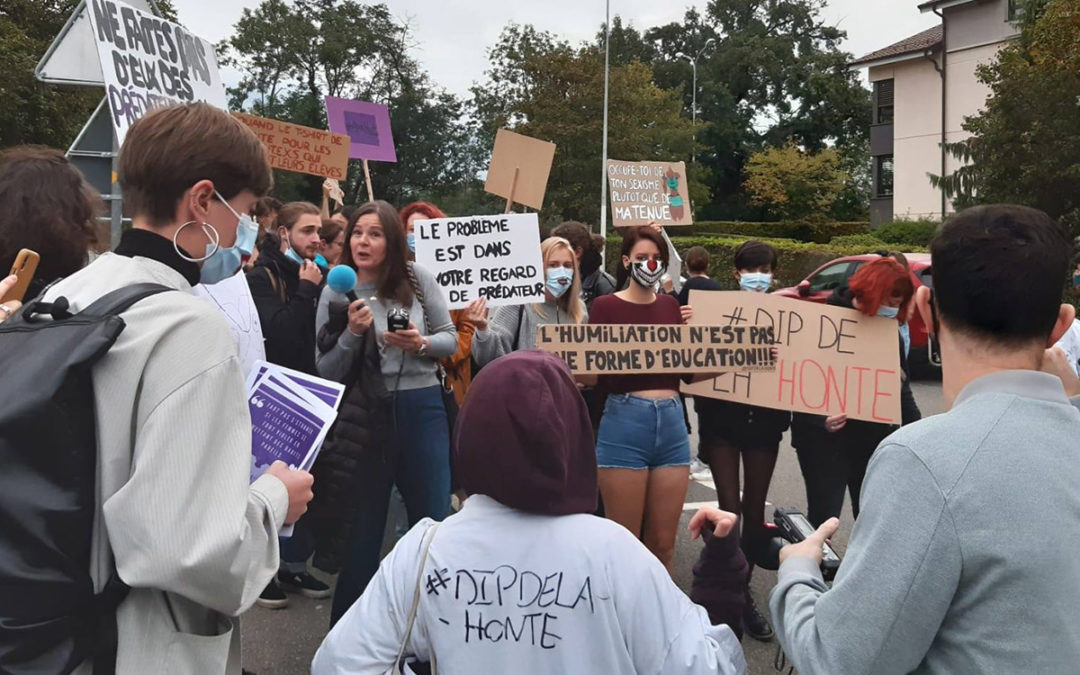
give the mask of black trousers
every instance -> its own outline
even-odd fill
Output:
[[[807,517],[816,528],[831,517],[839,517],[842,511],[845,489],[850,493],[853,514],[856,519],[859,513],[861,488],[869,461],[877,446],[893,429],[887,425],[859,423],[848,421],[850,427],[832,434],[821,427],[802,425],[795,431],[793,439],[806,489],[808,508]]]

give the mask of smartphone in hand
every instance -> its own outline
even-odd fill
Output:
[[[39,254],[29,249],[22,249],[18,254],[8,275],[14,275],[19,279],[4,297],[0,298],[0,303],[11,301],[22,301],[29,285],[33,278],[40,260]]]

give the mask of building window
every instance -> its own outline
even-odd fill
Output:
[[[874,158],[875,164],[874,176],[875,184],[875,197],[882,198],[893,196],[893,189],[894,167],[893,155],[882,155]]]
[[[874,82],[874,91],[873,95],[874,101],[874,124],[891,124],[894,120],[894,80],[882,80]]]
[[[1008,0],[1007,7],[1008,5],[1008,21],[1012,22],[1022,18],[1024,11],[1023,7],[1021,5],[1021,0]]]

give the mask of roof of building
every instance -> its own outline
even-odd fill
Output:
[[[917,8],[923,12],[931,11],[942,5],[947,5],[952,6],[966,4],[969,2],[980,1],[978,0],[929,0],[919,4]]]
[[[881,49],[868,54],[852,62],[852,66],[865,65],[877,61],[893,58],[915,53],[919,53],[934,49],[940,46],[943,40],[943,27],[938,25]]]

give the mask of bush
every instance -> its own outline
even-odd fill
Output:
[[[854,242],[843,244],[823,244],[798,242],[788,239],[762,238],[777,249],[779,258],[775,276],[774,288],[782,288],[796,285],[813,271],[828,262],[839,257],[877,252],[885,247],[882,242],[875,240],[873,244],[862,244]],[[678,251],[685,257],[685,251],[694,246],[702,246],[709,252],[711,260],[710,275],[727,290],[737,290],[737,284],[732,276],[734,252],[749,237],[672,237],[672,241]],[[620,263],[621,236],[609,237],[606,249],[608,271],[614,276]],[[915,248],[909,252],[920,252],[920,248]]]
[[[888,244],[880,239],[874,234],[867,233],[861,234],[846,235],[835,237],[829,242],[829,246],[842,247],[874,247],[874,250],[880,250],[889,248]]]
[[[900,246],[912,246],[927,247],[940,224],[940,221],[925,219],[920,220],[898,220],[884,225],[873,231],[873,235],[884,242]]]
[[[701,221],[690,226],[672,229],[670,233],[678,233],[683,236],[732,235],[756,238],[782,238],[808,242],[826,243],[838,236],[870,232],[869,222],[818,222],[796,221],[763,222],[715,221]]]

